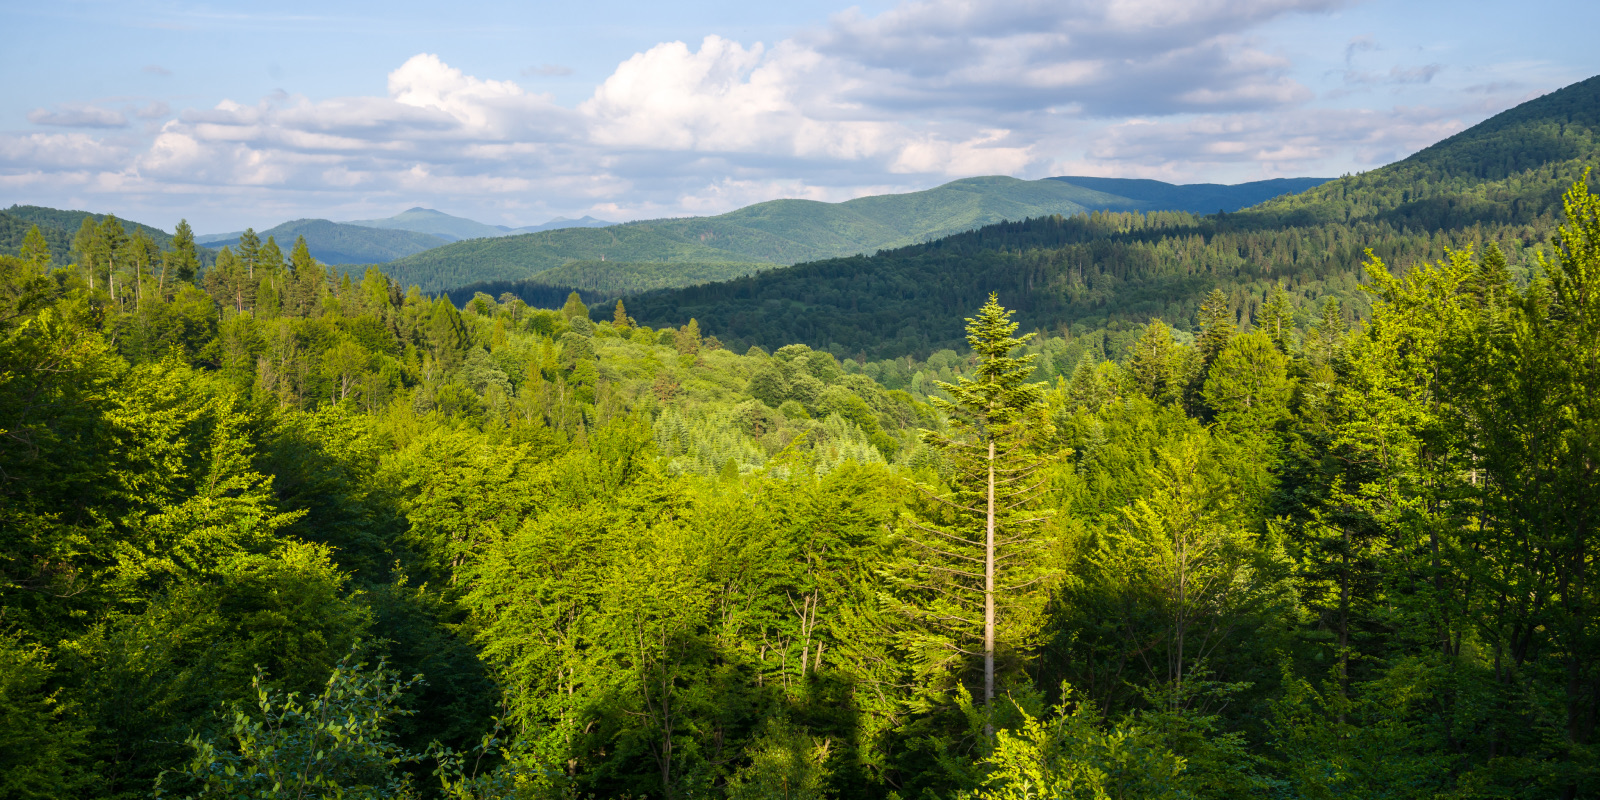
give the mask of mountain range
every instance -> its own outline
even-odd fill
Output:
[[[604,294],[636,290],[639,274],[650,273],[654,289],[723,280],[779,266],[912,245],[1005,220],[1080,214],[1098,210],[1141,211],[1199,207],[1232,210],[1327,181],[1319,178],[1280,179],[1229,186],[1210,184],[1182,186],[1153,181],[1071,177],[1028,181],[999,175],[961,179],[925,191],[865,197],[839,203],[786,199],[760,203],[720,215],[631,222],[600,229],[570,228],[528,235],[466,241],[408,256],[385,266],[385,271],[403,284],[416,284],[430,292],[478,284],[520,281],[552,286],[573,286],[568,264],[614,263],[613,267],[584,269],[584,288]],[[684,265],[678,270],[663,267],[662,263]]]
[[[520,281],[552,287],[576,288],[606,296],[731,279],[778,266],[912,245],[1000,221],[1108,210],[1233,210],[1323,183],[1321,178],[1278,179],[1234,185],[1205,184],[1177,185],[1157,181],[1068,176],[1034,181],[991,175],[959,180],[925,191],[865,197],[839,203],[789,199],[764,202],[716,216],[662,219],[616,224],[588,216],[517,228],[487,224],[416,206],[390,218],[336,222],[320,219],[296,220],[257,232],[286,251],[303,235],[313,256],[325,263],[344,266],[378,264],[403,285],[416,284],[429,292]],[[70,233],[87,213],[14,206],[10,213],[30,214],[47,227]],[[214,249],[236,245],[243,231],[196,236],[197,244]],[[16,248],[25,229],[0,220],[0,248]],[[146,226],[163,246],[170,235]]]
[[[1066,218],[1033,217],[865,257],[824,259],[728,281],[624,297],[627,310],[643,325],[677,327],[692,318],[730,347],[774,347],[798,342],[844,354],[883,358],[961,346],[962,314],[996,290],[1028,330],[1101,331],[1103,353],[1112,355],[1153,316],[1181,329],[1193,327],[1201,300],[1214,289],[1224,294],[1237,324],[1249,325],[1278,287],[1284,290],[1308,326],[1324,298],[1334,298],[1343,317],[1364,317],[1371,296],[1361,290],[1369,251],[1393,265],[1445,258],[1447,250],[1481,252],[1492,243],[1504,253],[1514,276],[1525,281],[1539,270],[1538,254],[1563,218],[1562,194],[1600,158],[1600,76],[1525,103],[1389,166],[1345,177],[1222,216],[1173,212]],[[560,293],[551,287],[527,286],[531,298]]]
[[[491,225],[421,207],[414,207],[392,217],[381,219],[347,221],[345,224],[372,228],[402,230],[429,234],[451,242],[479,238],[489,238],[573,227],[606,227],[613,223],[586,215],[578,219],[557,217],[543,224],[513,228],[501,225]]]
[[[435,235],[407,230],[381,229],[316,219],[292,220],[256,233],[263,242],[271,237],[286,254],[299,236],[304,236],[311,255],[324,263],[334,265],[368,264],[392,260],[446,245],[448,241]],[[196,236],[197,243],[213,248],[237,247],[242,232]]]

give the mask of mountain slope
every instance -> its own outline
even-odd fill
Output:
[[[0,254],[14,254],[19,251],[23,238],[31,227],[38,224],[50,247],[54,264],[65,265],[72,262],[71,245],[84,219],[90,217],[101,222],[107,215],[77,210],[65,210],[34,206],[15,205],[0,212]],[[126,232],[143,231],[162,249],[170,248],[173,235],[155,227],[118,218]],[[215,252],[203,246],[198,248],[198,256],[203,267],[214,263]]]
[[[327,264],[367,264],[388,261],[446,245],[446,240],[433,235],[402,230],[390,230],[343,224],[317,219],[293,220],[257,233],[263,242],[271,236],[286,254],[299,236],[304,236],[312,256]],[[201,237],[207,247],[217,248],[238,246],[239,233]]]
[[[1590,79],[1515,108],[1393,165],[1331,182],[1236,213],[1203,217],[1180,212],[1112,213],[1008,223],[870,257],[832,259],[768,271],[729,282],[628,297],[627,308],[644,325],[678,326],[696,317],[702,329],[734,347],[781,345],[799,341],[843,355],[890,357],[961,345],[961,318],[995,290],[1027,328],[1128,331],[1154,316],[1189,329],[1202,296],[1214,288],[1226,293],[1237,323],[1249,325],[1274,285],[1284,285],[1308,322],[1324,297],[1339,298],[1347,314],[1363,315],[1368,297],[1359,290],[1366,247],[1394,266],[1441,258],[1445,250],[1498,244],[1517,274],[1526,277],[1560,217],[1560,193],[1600,158],[1600,79]],[[1516,141],[1534,143],[1527,154],[1517,150]]]
[[[0,255],[18,255],[28,231],[37,224],[45,238],[55,263],[64,264],[70,260],[70,251],[73,234],[54,226],[38,223],[0,210]]]
[[[1202,214],[1214,213],[1218,211],[1233,212],[1284,195],[1299,193],[1332,180],[1327,178],[1281,178],[1230,185],[1220,184],[1190,184],[1178,185],[1147,179],[1127,179],[1074,176],[1062,176],[1051,179],[1130,199],[1140,203],[1139,210],[1174,210]]]
[[[14,205],[3,212],[10,216],[30,224],[39,224],[41,229],[54,228],[66,232],[69,238],[75,235],[86,217],[92,217],[97,221],[103,220],[107,215],[75,210],[62,210],[37,206]],[[124,230],[131,234],[136,230],[143,231],[159,246],[164,249],[170,246],[172,234],[155,227],[127,220],[120,220]]]
[[[380,229],[409,231],[431,235],[450,242],[468,239],[502,236],[508,234],[506,229],[451,215],[432,209],[414,207],[394,216],[382,219],[360,220],[347,221],[341,224]]]
[[[1561,194],[1600,153],[1600,75],[1531,100],[1383,168],[1341,178],[1301,194],[1271,200],[1236,217],[1236,224],[1277,226],[1287,224],[1310,225],[1331,221],[1375,221],[1417,231],[1464,224],[1528,225],[1559,212]]]
[[[534,233],[543,231],[577,227],[594,228],[611,226],[617,223],[599,219],[586,215],[580,218],[574,219],[563,217],[557,217],[543,224],[517,227],[508,229],[502,228],[505,233],[512,234]]]
[[[452,289],[479,282],[524,280],[572,261],[662,262],[731,265],[721,279],[748,272],[750,264],[780,265],[904,246],[1006,219],[1080,213],[1093,208],[1139,208],[1138,202],[1057,181],[1026,181],[1000,176],[963,179],[921,192],[860,198],[838,204],[796,199],[769,201],[717,216],[643,221],[593,229],[570,228],[528,235],[458,243],[386,265],[385,271],[403,284],[417,284],[426,290]],[[682,283],[700,282],[704,271],[682,278]]]

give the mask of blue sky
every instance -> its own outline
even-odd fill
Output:
[[[1335,175],[1380,166],[1532,97],[1600,72],[1600,49],[1592,45],[1600,4],[1589,2],[1344,2],[1340,0],[927,0],[846,5],[819,2],[569,3],[451,2],[5,2],[0,7],[7,43],[0,56],[8,81],[0,106],[0,205],[19,203],[106,211],[166,228],[185,216],[202,232],[269,226],[297,217],[371,218],[422,205],[493,223],[527,224],[584,213],[615,220],[712,213],[782,196],[830,200],[924,188],[970,175],[1005,174],[1026,178],[1073,174],[1226,182],[1299,175]]]

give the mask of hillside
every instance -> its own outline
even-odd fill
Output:
[[[263,241],[271,236],[286,252],[299,236],[304,236],[312,256],[327,264],[368,264],[392,260],[442,246],[448,243],[438,236],[410,231],[371,228],[316,219],[301,219],[285,223],[257,233]],[[239,244],[239,233],[197,237],[205,246],[218,249]]]
[[[1525,275],[1557,223],[1561,191],[1600,157],[1596,134],[1600,103],[1600,79],[1591,79],[1514,108],[1391,166],[1338,180],[1234,214],[1203,217],[1175,212],[1099,213],[1087,219],[1034,218],[867,257],[826,260],[758,274],[729,282],[627,298],[628,310],[646,325],[681,325],[691,317],[731,346],[774,346],[798,340],[842,354],[901,355],[960,345],[960,310],[975,307],[992,290],[1030,327],[1051,330],[1121,329],[1157,316],[1180,328],[1192,327],[1201,297],[1214,288],[1227,293],[1234,318],[1242,324],[1256,317],[1272,285],[1282,283],[1299,302],[1301,315],[1308,319],[1322,296],[1341,299],[1347,314],[1363,315],[1367,299],[1357,290],[1366,247],[1395,264],[1442,258],[1445,249],[1499,244],[1517,273]],[[1520,140],[1534,143],[1526,153],[1512,157]]]
[[[432,209],[414,207],[391,217],[380,219],[346,221],[341,224],[380,229],[409,231],[431,235],[450,242],[468,239],[503,236],[508,233],[507,229],[448,214]]]
[[[1062,176],[1051,179],[1110,194],[1128,198],[1141,204],[1138,210],[1174,210],[1201,214],[1236,211],[1280,196],[1299,193],[1333,180],[1326,178],[1281,178],[1230,185],[1220,184],[1174,184],[1148,179],[1127,179],[1078,176]]]
[[[3,212],[9,216],[27,223],[40,225],[42,231],[48,228],[53,228],[67,233],[69,242],[71,236],[76,233],[86,217],[92,217],[97,221],[103,220],[106,215],[76,210],[62,210],[37,206],[12,205]],[[172,234],[159,228],[144,224],[127,220],[121,220],[124,229],[130,233],[136,230],[144,231],[159,246],[164,249],[170,246]]]
[[[556,217],[542,224],[509,228],[502,227],[506,234],[534,233],[543,231],[577,227],[590,228],[608,227],[617,223],[586,215],[579,218]]]
[[[521,280],[572,261],[593,260],[737,265],[718,277],[726,278],[746,272],[748,264],[782,265],[909,245],[1002,220],[1054,214],[1072,214],[1095,208],[1136,208],[1137,202],[1057,181],[1029,181],[997,176],[960,180],[922,192],[866,197],[840,203],[776,199],[717,216],[643,221],[597,229],[574,228],[456,244],[388,264],[384,269],[403,284],[419,284],[425,291],[461,287],[480,282]],[[685,276],[679,286],[699,280],[704,275]]]
[[[0,210],[0,255],[17,255],[20,251],[26,234],[37,223]],[[73,235],[62,229],[50,225],[40,224],[40,229],[48,244],[55,262],[59,264],[67,263]]]
[[[558,217],[542,224],[517,227],[491,225],[425,208],[415,207],[392,217],[380,219],[347,221],[341,224],[383,229],[412,231],[436,236],[449,242],[480,238],[490,238],[576,227],[604,227],[616,224],[589,216],[573,219]]]
[[[14,205],[0,212],[0,254],[15,254],[20,248],[24,236],[33,225],[38,225],[50,246],[54,263],[65,266],[72,261],[71,249],[72,241],[87,216],[101,222],[107,215],[77,210],[63,210],[37,206]],[[152,226],[127,220],[120,220],[125,232],[142,231],[163,250],[171,247],[172,234]],[[197,251],[202,266],[208,266],[214,262],[215,251],[202,246]]]

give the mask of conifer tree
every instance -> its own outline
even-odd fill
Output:
[[[103,270],[107,278],[107,287],[114,300],[116,295],[115,276],[119,255],[126,241],[126,233],[120,222],[114,215],[107,215],[102,219],[98,228],[98,233],[93,242],[95,267]]]
[[[21,258],[28,263],[37,271],[43,271],[53,259],[48,243],[37,224],[31,226],[24,238],[20,251]]]
[[[1233,336],[1235,331],[1230,315],[1228,298],[1218,289],[1213,289],[1207,296],[1200,310],[1199,320],[1201,332],[1197,342],[1197,347],[1203,366],[1208,367],[1227,345]]]
[[[1343,318],[1338,300],[1330,296],[1325,298],[1318,323],[1305,341],[1306,358],[1314,365],[1321,366],[1328,365],[1337,359],[1343,348],[1347,327]]]
[[[631,321],[627,314],[622,300],[618,299],[614,310],[613,323],[614,328],[620,331],[625,331],[631,327]]]
[[[1280,282],[1274,286],[1272,292],[1262,309],[1261,318],[1255,327],[1263,332],[1281,352],[1288,353],[1290,349],[1290,337],[1294,327],[1292,306]]]
[[[192,230],[185,218],[178,223],[171,244],[171,248],[163,257],[162,289],[164,293],[167,279],[183,282],[193,282],[199,269],[198,251]]]
[[[1182,391],[1182,352],[1172,335],[1171,328],[1159,319],[1154,319],[1147,327],[1145,332],[1135,345],[1128,367],[1137,386],[1150,398],[1159,402],[1165,402],[1176,398]]]
[[[925,604],[902,608],[928,627],[928,636],[920,645],[932,655],[941,649],[958,661],[965,655],[983,656],[983,701],[986,712],[993,714],[997,647],[1024,645],[1024,631],[1008,629],[1006,624],[1022,614],[1002,615],[1001,610],[1017,611],[1028,587],[1039,587],[1050,575],[1037,561],[1044,542],[1036,530],[1045,517],[1029,510],[1045,483],[1041,470],[1053,460],[1036,452],[1035,444],[1048,437],[1043,385],[1029,381],[1037,355],[1011,355],[1035,335],[1013,336],[1018,327],[993,293],[975,317],[967,319],[967,340],[977,359],[974,378],[960,377],[956,383],[937,383],[953,400],[930,399],[949,419],[950,434],[925,431],[925,442],[940,451],[956,471],[949,493],[925,491],[936,513],[907,514],[904,521],[913,562],[903,565],[902,579]],[[992,717],[985,733],[993,735]]]
[[[240,237],[235,254],[246,277],[252,282],[255,278],[255,270],[260,264],[262,243],[259,237],[252,228],[247,228]]]
[[[560,311],[563,317],[569,320],[579,316],[588,317],[588,308],[582,301],[578,291],[572,291],[569,295]]]
[[[699,353],[701,345],[701,333],[697,320],[692,317],[688,324],[679,329],[675,338],[675,346],[679,353],[685,355],[695,355]]]
[[[72,254],[78,266],[88,278],[89,288],[93,291],[95,284],[95,276],[97,271],[95,261],[96,253],[98,249],[96,243],[99,236],[99,229],[93,216],[86,216],[74,237],[72,245]]]

